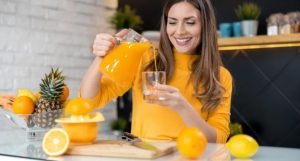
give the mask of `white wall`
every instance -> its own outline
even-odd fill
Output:
[[[44,74],[49,72],[51,67],[59,67],[67,77],[66,82],[70,89],[70,98],[76,97],[80,81],[85,71],[93,58],[90,52],[90,47],[97,32],[108,32],[113,33],[114,31],[107,22],[108,17],[114,13],[118,4],[118,0],[0,0],[0,92],[16,95],[19,88],[28,88],[35,92],[38,91],[40,81]],[[115,116],[114,108],[105,108],[104,113],[108,120]]]

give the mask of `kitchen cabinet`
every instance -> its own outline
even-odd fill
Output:
[[[256,138],[260,145],[289,147],[300,148],[300,142],[299,138],[300,132],[300,111],[300,38],[300,34],[292,34],[288,35],[268,36],[245,37],[237,38],[221,38],[218,40],[219,44],[219,48],[225,66],[232,74],[234,82],[234,88],[232,98],[231,118],[232,122],[238,122],[242,124],[244,132]]]

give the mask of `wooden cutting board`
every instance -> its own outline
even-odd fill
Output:
[[[117,140],[99,140],[98,142],[97,140],[94,144],[86,145],[74,145],[69,148],[66,154],[79,155],[93,156],[112,157],[132,158],[153,159],[173,153],[176,149],[176,142],[172,141],[168,142],[148,142],[155,146],[161,150],[160,152],[156,152],[136,147],[125,141]]]

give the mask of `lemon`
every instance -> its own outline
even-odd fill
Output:
[[[37,100],[35,96],[32,92],[31,90],[27,89],[19,89],[18,92],[18,96],[26,96],[32,99],[33,102],[35,103]]]
[[[226,146],[232,155],[237,158],[247,158],[251,157],[258,151],[259,147],[259,146],[255,139],[248,135],[242,134],[237,134],[239,135],[235,135],[232,137],[230,139],[226,144]]]

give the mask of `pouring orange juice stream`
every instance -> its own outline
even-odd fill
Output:
[[[129,33],[131,33],[131,35],[127,37],[124,41],[120,42],[120,38],[116,38],[116,40],[120,43],[112,49],[109,54],[104,57],[100,65],[100,70],[111,79],[123,86],[129,86],[132,82],[137,71],[139,65],[140,59],[141,59],[143,54],[147,50],[151,48],[152,48],[154,52],[153,52],[155,60],[155,69],[157,72],[156,57],[156,51],[154,47],[151,42],[147,40],[137,33],[130,29],[129,28]]]

